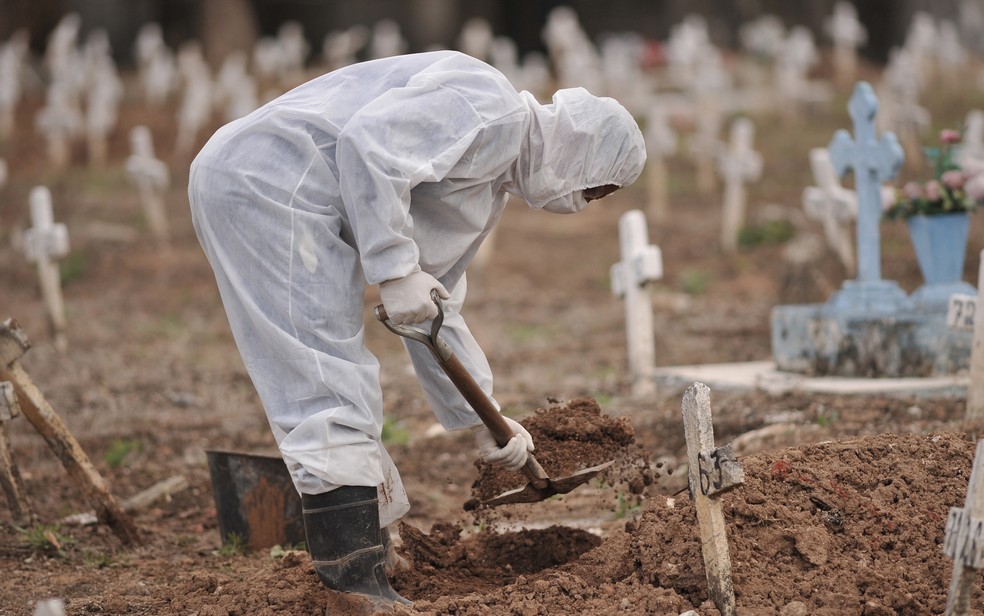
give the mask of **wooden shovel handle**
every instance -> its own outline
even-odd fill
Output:
[[[503,417],[493,404],[488,396],[454,354],[450,352],[446,359],[442,359],[436,353],[432,355],[455,386],[490,431],[499,446],[503,447],[515,436]],[[537,489],[546,488],[549,478],[545,471],[532,454],[528,454],[525,466],[521,469]],[[381,303],[374,310],[378,320],[385,322],[389,319],[384,307]],[[432,349],[437,346],[437,333],[430,342]],[[393,330],[400,335],[399,330]]]
[[[485,393],[456,356],[452,354],[447,360],[440,362],[442,368],[465,399],[475,411],[492,434],[499,446],[503,448],[515,435],[503,417]],[[542,489],[547,486],[548,476],[531,452],[527,457],[527,461],[522,470],[536,488]]]

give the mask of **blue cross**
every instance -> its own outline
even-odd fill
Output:
[[[896,176],[904,160],[904,152],[895,135],[890,132],[884,133],[879,141],[876,135],[874,120],[879,104],[870,84],[861,80],[856,86],[848,107],[854,126],[855,139],[844,128],[836,132],[829,146],[830,158],[838,175],[843,177],[850,168],[854,171],[858,205],[857,238],[858,269],[857,278],[859,283],[877,282],[881,279],[880,264],[880,224],[882,213],[880,189],[883,182]]]

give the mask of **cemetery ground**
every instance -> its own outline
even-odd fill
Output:
[[[64,598],[68,614],[322,614],[327,600],[305,553],[290,545],[250,552],[220,540],[205,450],[273,452],[273,438],[230,335],[211,273],[194,235],[184,191],[188,161],[172,161],[172,187],[167,199],[173,238],[169,247],[153,241],[122,167],[130,126],[150,125],[160,157],[170,156],[173,111],[125,104],[105,168],[89,169],[79,148],[73,168],[61,175],[47,169],[44,149],[33,137],[34,100],[21,106],[17,132],[0,150],[10,167],[10,181],[0,192],[0,317],[15,317],[34,344],[20,362],[121,501],[173,475],[187,478],[187,487],[132,512],[144,544],[124,546],[106,525],[75,526],[61,520],[92,507],[24,417],[7,422],[13,450],[37,524],[17,525],[8,509],[0,506],[0,615],[31,614],[37,599]],[[366,336],[381,362],[386,422],[383,434],[411,498],[401,550],[413,569],[396,575],[395,586],[417,604],[399,613],[480,614],[718,614],[708,597],[694,509],[687,492],[680,386],[662,383],[654,396],[632,399],[626,370],[623,305],[609,290],[609,267],[618,260],[617,218],[629,209],[646,209],[645,183],[641,181],[574,216],[552,216],[511,203],[494,238],[494,250],[485,268],[471,273],[465,316],[493,366],[496,395],[508,415],[528,423],[538,410],[597,405],[604,417],[624,418],[635,437],[614,470],[565,497],[484,512],[466,511],[478,473],[472,436],[437,431],[398,340],[371,317],[376,292],[366,293]],[[723,499],[739,614],[941,614],[952,566],[941,550],[948,507],[962,506],[980,426],[964,423],[962,396],[841,396],[711,389],[715,436],[718,445],[734,441],[747,481]],[[785,258],[790,246],[823,232],[801,212],[800,193],[811,182],[808,152],[850,124],[844,90],[830,107],[793,120],[759,116],[756,144],[765,161],[763,179],[749,187],[749,216],[740,249],[728,257],[719,249],[720,192],[698,194],[689,160],[670,158],[670,217],[663,223],[650,222],[650,240],[662,248],[665,275],[652,286],[658,366],[762,360],[770,356],[769,311],[777,304],[824,302],[848,275],[823,247],[805,262]],[[56,220],[69,225],[72,252],[60,263],[68,320],[67,351],[54,349],[33,272],[13,240],[28,221],[27,194],[39,183],[51,188]],[[911,291],[920,284],[918,267],[903,224],[883,224],[883,275]],[[967,110],[981,106],[981,94],[937,92],[927,102],[937,129],[959,125]],[[981,213],[972,220],[964,280],[975,281],[984,230]],[[984,613],[979,591],[973,613]],[[630,463],[644,459],[648,473]]]

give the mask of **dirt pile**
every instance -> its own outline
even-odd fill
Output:
[[[837,441],[746,457],[746,483],[724,498],[737,604],[745,614],[880,615],[941,613],[945,605],[951,565],[941,549],[948,507],[963,505],[975,444],[957,434],[883,435]],[[557,566],[536,571],[523,561],[538,550],[513,550],[519,535],[499,540],[507,552],[493,556],[487,533],[460,543],[452,530],[441,528],[429,538],[413,536],[404,547],[414,569],[431,580],[426,585],[408,576],[397,579],[397,588],[416,601],[415,607],[398,613],[477,615],[494,614],[608,614],[616,610],[638,613],[675,615],[694,608],[702,615],[718,614],[708,601],[694,508],[685,495],[675,500],[661,495],[648,499],[642,515],[593,549]],[[546,550],[570,534],[554,531],[526,535]],[[470,581],[477,570],[488,580],[516,580],[491,590]],[[503,563],[497,574],[493,562]]]
[[[609,484],[626,483],[633,494],[641,494],[645,486],[652,483],[654,474],[650,469],[644,451],[634,443],[634,431],[628,418],[604,414],[595,399],[584,397],[538,409],[530,416],[520,421],[532,436],[536,449],[533,454],[550,477],[565,477],[587,468],[614,460],[614,464],[600,476]],[[478,461],[479,475],[472,487],[474,499],[465,504],[466,509],[476,509],[481,502],[513,489],[525,486],[529,480],[523,474],[506,471]]]

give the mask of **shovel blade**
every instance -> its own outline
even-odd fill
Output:
[[[495,507],[506,504],[529,503],[542,501],[555,495],[568,493],[587,482],[613,464],[613,460],[602,464],[583,469],[569,476],[555,479],[548,479],[546,488],[538,488],[531,483],[523,487],[508,491],[482,502],[482,506]]]

